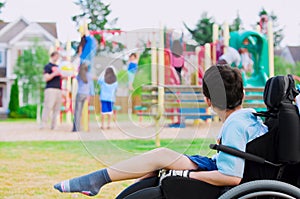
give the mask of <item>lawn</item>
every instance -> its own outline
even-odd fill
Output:
[[[54,184],[62,180],[70,178],[90,172],[104,167],[103,163],[122,159],[122,156],[135,155],[155,148],[155,143],[151,140],[122,140],[118,141],[103,141],[87,142],[83,143],[78,141],[54,142],[44,142],[40,141],[34,142],[0,142],[0,180],[1,184],[0,189],[0,198],[14,198],[18,199],[27,198],[88,198],[80,194],[62,194],[56,191],[52,188]],[[207,145],[213,141],[206,139],[197,139],[195,140],[162,140],[162,146],[174,149],[179,152],[189,154],[196,154],[200,153],[205,155],[209,155],[213,154],[208,149]],[[114,198],[118,193],[133,181],[120,182],[112,183],[102,188],[101,193],[94,198]],[[99,157],[94,153],[102,153]]]

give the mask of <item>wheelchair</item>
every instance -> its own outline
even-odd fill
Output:
[[[293,198],[300,199],[300,117],[298,108],[294,104],[294,99],[299,93],[295,88],[293,77],[290,75],[285,76],[278,76],[270,78],[267,82],[264,91],[264,101],[268,111],[253,113],[258,116],[265,117],[265,123],[269,128],[269,132],[253,140],[246,145],[246,151],[244,152],[223,145],[211,144],[209,148],[220,151],[245,159],[244,175],[240,185],[233,187],[221,187],[212,185],[198,180],[176,176],[165,177],[159,184],[159,177],[154,177],[145,179],[132,185],[119,194],[118,198],[133,199],[137,198],[148,199],[207,199],[256,198]]]

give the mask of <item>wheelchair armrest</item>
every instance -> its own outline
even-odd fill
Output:
[[[262,164],[267,164],[278,167],[283,165],[279,164],[276,164],[268,161],[261,157],[248,153],[223,145],[213,144],[211,144],[208,146],[212,149],[224,152],[225,153],[239,157],[244,159],[247,160],[255,162]]]

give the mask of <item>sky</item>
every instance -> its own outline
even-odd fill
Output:
[[[269,12],[273,11],[278,17],[279,23],[284,29],[284,33],[285,37],[282,43],[284,45],[300,45],[300,0],[208,0],[185,0],[181,1],[159,0],[105,0],[104,3],[110,3],[112,11],[111,18],[118,17],[118,21],[117,26],[123,30],[129,31],[146,28],[159,28],[163,25],[180,31],[185,30],[183,23],[184,21],[189,27],[194,28],[202,13],[207,12],[209,16],[213,17],[217,24],[221,24],[225,22],[232,23],[233,19],[239,14],[246,29],[252,29],[251,26],[259,20],[258,13],[263,7]],[[79,8],[70,0],[6,0],[6,5],[0,14],[0,18],[6,21],[12,21],[16,20],[22,16],[30,21],[47,22],[57,22],[59,40],[64,41],[70,40],[79,40],[79,34],[75,25],[70,17],[80,12]]]

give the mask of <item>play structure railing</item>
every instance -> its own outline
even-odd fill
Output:
[[[159,147],[160,145],[160,122],[161,117],[165,117],[173,119],[177,116],[180,123],[186,119],[194,119],[195,122],[198,119],[206,120],[209,119],[214,118],[215,114],[211,113],[205,101],[201,86],[183,85],[165,85],[161,86],[153,85],[143,85],[142,88],[142,92],[141,96],[142,102],[140,107],[143,107],[143,111],[139,111],[138,114],[140,117],[147,116],[153,117],[155,122],[156,130],[155,138],[156,146]],[[245,89],[245,98],[243,104],[243,108],[254,108],[260,111],[266,109],[263,99],[263,95],[264,87],[250,87]]]
[[[159,94],[157,86],[146,85],[142,87],[142,106],[146,107],[149,109],[138,115],[158,116],[159,117],[157,109],[158,109],[158,101],[163,101],[163,107],[159,107],[164,110],[161,110],[162,116],[212,116],[212,114],[204,110],[208,107],[204,100],[204,96],[202,92],[202,88],[198,86],[186,86],[182,85],[178,86],[162,86],[163,92]],[[262,95],[264,88],[260,87],[258,88],[245,88],[246,95],[244,100],[243,107],[248,108],[265,108]],[[195,111],[187,112],[183,111],[175,112],[169,112],[173,109],[182,109],[180,110],[188,109],[192,109]],[[202,111],[197,111],[197,109],[205,109]]]

